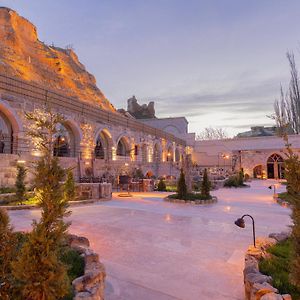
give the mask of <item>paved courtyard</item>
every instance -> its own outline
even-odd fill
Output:
[[[209,300],[243,299],[243,284],[242,273],[244,252],[252,241],[252,229],[250,220],[246,218],[246,229],[235,227],[234,220],[246,213],[253,215],[256,221],[257,236],[265,236],[272,232],[278,232],[286,229],[290,222],[289,209],[281,207],[272,200],[272,191],[267,188],[272,181],[252,181],[251,188],[235,189],[223,189],[213,192],[219,199],[217,204],[200,206],[166,203],[161,200],[165,193],[152,193],[136,194],[131,198],[118,198],[116,194],[111,201],[73,208],[71,232],[88,237],[92,246],[100,255],[100,259],[105,265],[107,271],[106,300],[169,300],[173,299],[196,300]],[[30,228],[31,220],[39,216],[39,210],[14,211],[10,213],[15,228],[22,230]]]

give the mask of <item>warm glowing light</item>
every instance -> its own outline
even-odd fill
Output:
[[[125,166],[128,166],[130,164],[126,163],[125,162]]]
[[[112,160],[115,161],[116,161],[117,157],[116,148],[114,147],[112,147]]]
[[[17,160],[17,163],[20,164],[25,164],[27,162],[24,160]]]
[[[89,161],[85,161],[85,165],[90,165],[90,162]]]
[[[231,207],[230,206],[226,206],[224,209],[225,212],[227,212],[231,211]]]
[[[30,153],[34,156],[37,157],[41,157],[43,155],[41,151],[37,150],[34,150]]]

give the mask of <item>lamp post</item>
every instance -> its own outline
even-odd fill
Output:
[[[273,193],[274,197],[276,194],[276,185],[274,184],[271,185],[267,188],[272,189],[273,187]]]
[[[239,217],[234,223],[236,223],[234,224],[241,228],[245,228],[245,224],[244,217],[246,217],[246,216],[251,218],[252,220],[253,237],[253,241],[254,247],[256,247],[255,230],[255,224],[254,219],[251,215],[247,214],[243,215],[240,219]]]

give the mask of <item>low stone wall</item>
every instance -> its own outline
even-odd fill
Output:
[[[73,288],[75,293],[73,300],[104,300],[104,294],[105,280],[106,274],[104,266],[99,260],[99,256],[90,248],[90,244],[88,239],[84,237],[80,237],[75,235],[70,235],[68,242],[71,248],[72,248],[79,252],[84,258],[85,264],[84,275],[75,279],[72,283]]]
[[[205,200],[187,200],[177,199],[165,197],[164,200],[165,201],[173,203],[191,204],[199,205],[208,204],[212,204],[217,202],[217,197],[213,196],[211,199]]]
[[[277,242],[286,240],[289,236],[289,233],[284,232],[277,234],[270,234],[268,238],[262,239],[258,239],[256,245],[256,249],[252,246],[248,248],[245,258],[245,265],[243,273],[244,275],[245,297],[246,300],[292,300],[291,296],[287,294],[283,295],[279,294],[277,289],[272,286],[272,277],[262,274],[259,270],[259,261],[261,258],[265,258],[269,255],[266,250],[270,247],[276,244]]]
[[[77,198],[82,200],[82,199],[86,200],[91,199],[107,199],[107,200],[111,199],[112,195],[112,187],[111,183],[77,183],[76,186],[76,196]]]

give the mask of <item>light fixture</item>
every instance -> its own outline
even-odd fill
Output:
[[[251,215],[247,214],[243,215],[240,219],[239,217],[234,223],[236,223],[234,224],[241,228],[245,228],[245,224],[244,217],[246,217],[246,216],[251,218],[252,220],[253,237],[253,241],[254,247],[256,247],[255,230],[255,224],[254,219]]]

